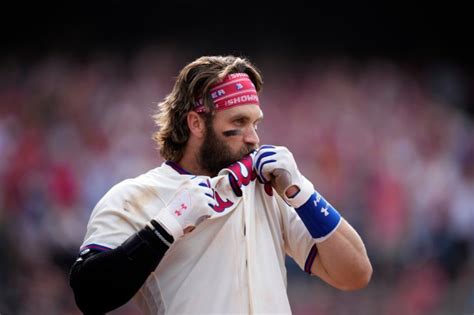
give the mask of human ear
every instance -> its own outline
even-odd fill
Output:
[[[205,122],[203,118],[201,115],[194,111],[190,111],[187,116],[187,123],[191,133],[195,135],[196,137],[201,138],[205,135]]]

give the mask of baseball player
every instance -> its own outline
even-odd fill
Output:
[[[260,145],[256,127],[263,117],[258,97],[262,84],[261,75],[248,60],[231,56],[202,57],[187,65],[180,73],[172,91],[159,106],[161,111],[155,117],[160,128],[155,137],[166,163],[133,179],[128,179],[111,188],[97,204],[91,215],[79,257],[71,268],[70,281],[78,307],[86,314],[101,314],[115,309],[133,298],[145,314],[176,314],[197,313],[201,314],[258,313],[286,314],[291,312],[286,289],[285,255],[291,256],[303,270],[342,290],[352,290],[367,286],[372,270],[363,242],[356,232],[299,171],[291,152],[283,146]]]

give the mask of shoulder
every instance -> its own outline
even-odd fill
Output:
[[[99,201],[96,206],[96,208],[123,208],[125,204],[131,201],[136,200],[140,200],[154,198],[152,199],[160,198],[153,186],[136,178],[130,178],[122,181],[111,187]]]
[[[123,180],[112,187],[108,191],[99,202],[98,206],[102,205],[105,203],[109,206],[120,206],[126,201],[139,201],[142,203],[148,200],[154,200],[158,199],[166,203],[169,198],[172,197],[177,188],[181,185],[188,179],[188,176],[180,175],[169,170],[169,166],[164,165],[150,170],[136,177]]]

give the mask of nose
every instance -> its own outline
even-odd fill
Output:
[[[253,127],[248,128],[248,129],[244,135],[244,141],[246,144],[250,144],[255,146],[259,144],[259,139],[256,128],[252,126]]]

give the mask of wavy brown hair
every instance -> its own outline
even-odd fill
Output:
[[[190,131],[187,124],[187,114],[193,110],[195,101],[198,97],[203,97],[206,110],[207,119],[213,116],[215,109],[209,94],[210,87],[224,79],[228,74],[235,73],[246,73],[254,84],[257,92],[260,92],[263,83],[261,75],[257,68],[247,59],[233,56],[203,56],[185,66],[179,74],[172,90],[158,106],[158,112],[152,117],[160,130],[153,134],[153,138],[158,145],[160,153],[164,159],[178,162],[182,157],[189,137]]]

